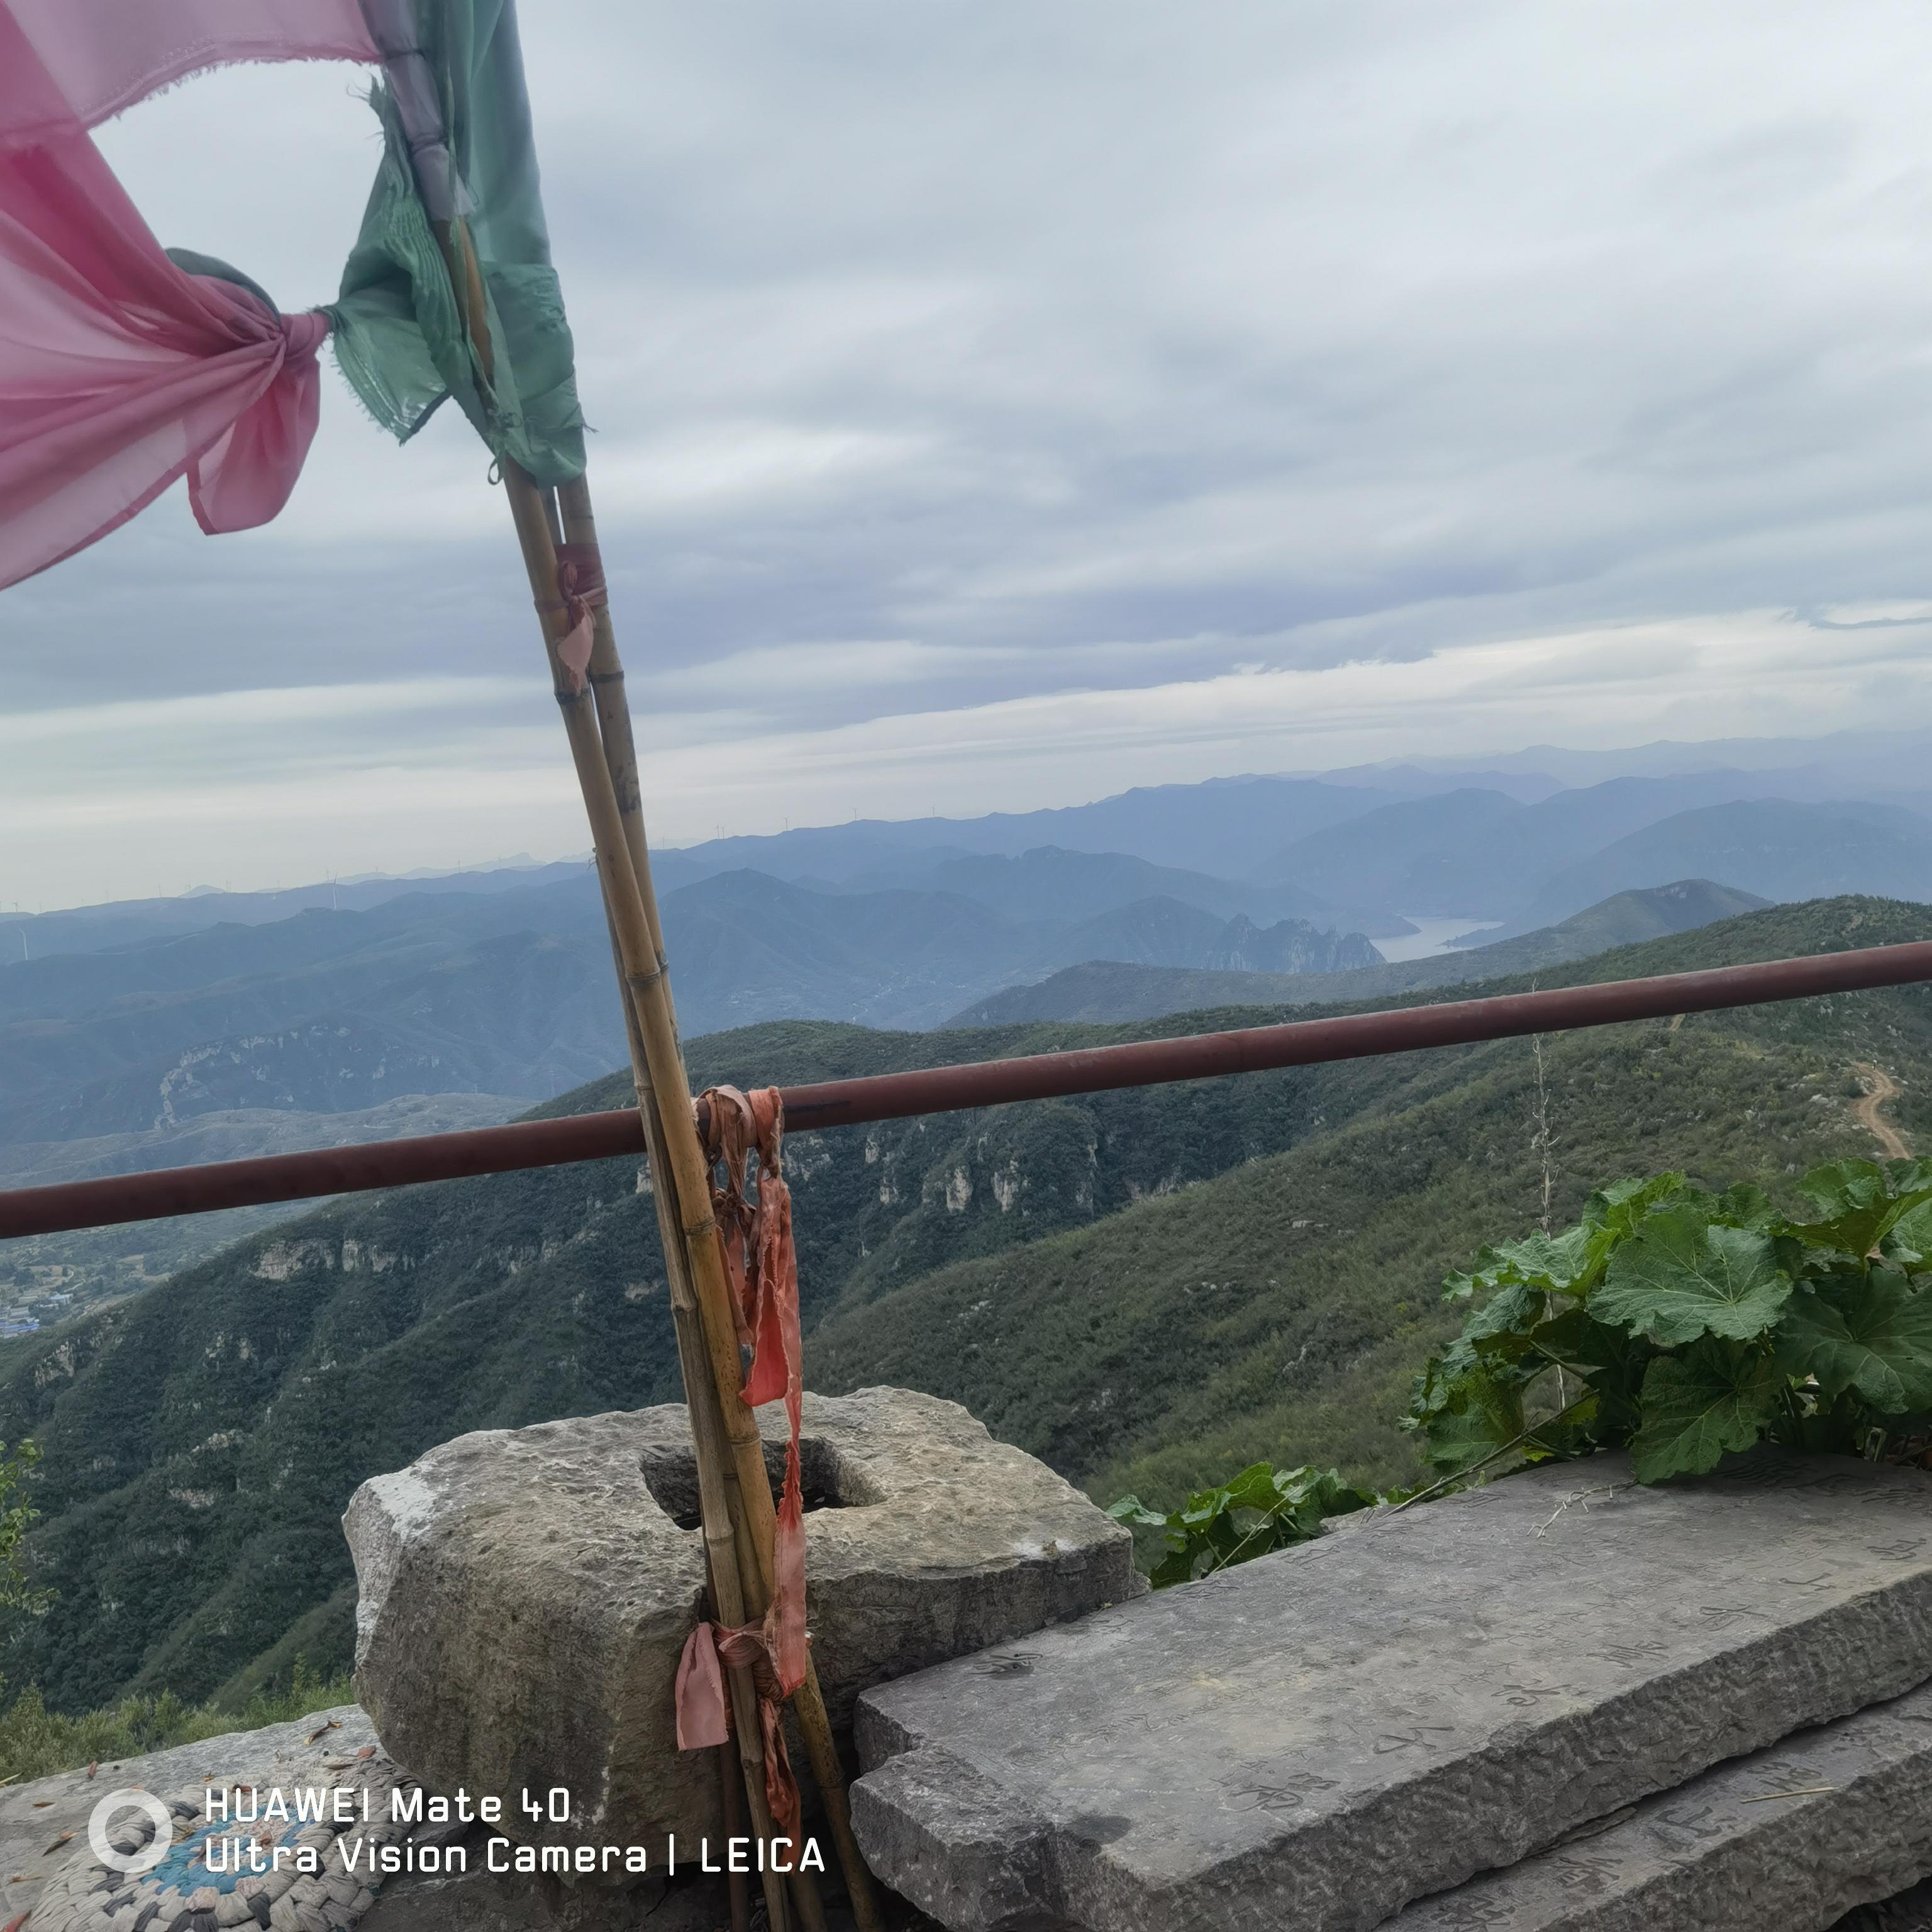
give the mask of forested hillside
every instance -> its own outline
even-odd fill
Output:
[[[810,1385],[830,1390],[893,1380],[952,1396],[1105,1498],[1131,1484],[1150,1500],[1258,1456],[1332,1461],[1376,1480],[1406,1474],[1405,1445],[1390,1426],[1410,1372],[1448,1328],[1436,1297],[1440,1276],[1486,1238],[1525,1231],[1542,1211],[1534,1050],[1520,1041],[795,1137],[788,1145],[802,1246]],[[139,1298],[0,1350],[0,1436],[40,1439],[36,1563],[58,1599],[15,1645],[6,1673],[70,1707],[162,1684],[200,1696],[345,1653],[351,1622],[350,1568],[335,1519],[356,1483],[460,1431],[672,1398],[676,1390],[661,1264],[635,1163],[619,1161],[361,1198],[253,1238]],[[1554,1214],[1572,1215],[1590,1186],[1622,1172],[1679,1165],[1708,1180],[1755,1178],[1775,1192],[1816,1161],[1874,1148],[1854,1112],[1862,1063],[1884,1067],[1904,1088],[1891,1118],[1906,1136],[1932,1134],[1932,998],[1913,989],[1555,1036],[1544,1042]],[[1170,1019],[1119,1028],[1049,1025],[914,1035],[806,1022],[760,1027],[695,1043],[700,1078],[779,1082],[1180,1030]],[[1841,899],[1778,908],[1543,974],[1544,985],[1932,935],[1932,908]],[[1194,1029],[1292,1016],[1277,1008],[1190,1016]],[[560,1110],[620,1103],[614,1079],[567,1096]]]

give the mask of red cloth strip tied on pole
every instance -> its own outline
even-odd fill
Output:
[[[767,1741],[767,1783],[790,1780],[779,1717],[782,1702],[805,1680],[806,1660],[805,1546],[800,1443],[802,1424],[802,1345],[798,1279],[790,1192],[782,1173],[783,1102],[778,1088],[769,1087],[748,1095],[731,1086],[706,1089],[710,1130],[706,1150],[724,1178],[713,1190],[712,1206],[733,1294],[740,1345],[752,1351],[742,1398],[752,1408],[782,1399],[788,1418],[785,1475],[776,1517],[773,1598],[762,1624],[736,1631],[701,1622],[688,1640],[676,1679],[680,1748],[694,1750],[725,1741],[729,1715],[717,1658],[753,1664]],[[798,1822],[796,1785],[782,1804],[776,1790],[771,1800],[774,1817]],[[755,1201],[748,1192],[749,1156],[759,1156]]]
[[[554,647],[576,692],[583,691],[594,640],[594,612],[608,607],[608,593],[598,549],[594,544],[560,542],[555,546],[557,560],[557,596],[555,600],[538,602],[539,612],[562,611],[568,618],[570,629]]]
[[[802,1421],[802,1346],[798,1280],[790,1192],[782,1174],[783,1104],[779,1089],[766,1087],[749,1096],[728,1086],[708,1089],[712,1132],[706,1150],[724,1170],[724,1185],[714,1192],[713,1207],[734,1296],[740,1342],[754,1352],[742,1396],[749,1408],[783,1399],[788,1418],[786,1471],[777,1516],[774,1597],[766,1621],[773,1662],[787,1696],[805,1679],[806,1658],[805,1557],[800,1443]],[[760,1156],[755,1205],[746,1196],[748,1159],[753,1148]]]
[[[736,1630],[701,1620],[688,1637],[676,1677],[675,1700],[676,1735],[680,1750],[697,1750],[724,1744],[731,1736],[730,1705],[724,1689],[722,1667],[743,1666],[752,1670],[763,1745],[766,1799],[777,1831],[797,1846],[802,1838],[802,1800],[786,1745],[783,1718],[784,1695],[778,1687],[765,1632],[757,1624]]]

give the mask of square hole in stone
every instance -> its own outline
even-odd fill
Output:
[[[805,1510],[868,1506],[884,1500],[878,1486],[864,1468],[828,1442],[805,1435],[800,1442],[800,1473]],[[702,1525],[694,1451],[688,1442],[650,1448],[640,1457],[640,1467],[646,1487],[661,1508],[681,1528],[695,1531]],[[784,1471],[784,1444],[767,1439],[762,1444],[767,1476],[775,1508],[781,1496]]]

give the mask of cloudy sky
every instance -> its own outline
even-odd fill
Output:
[[[1066,803],[1140,783],[1412,755],[1932,723],[1932,128],[1922,106],[1932,20],[1908,4],[1222,0],[1205,8],[1130,0],[752,0],[728,8],[626,0],[544,0],[524,27],[555,250],[577,335],[596,496],[657,834],[666,843],[846,818]],[[454,411],[400,452],[368,423],[332,368],[321,434],[290,508],[265,532],[204,539],[178,492],[106,542],[0,599],[0,901],[33,905],[580,849],[586,844],[502,496]],[[236,71],[194,82],[103,131],[102,143],[161,238],[235,260],[292,310],[330,296],[374,166],[374,124],[347,68]]]

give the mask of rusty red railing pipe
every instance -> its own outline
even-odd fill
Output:
[[[786,1125],[795,1132],[1034,1100],[1384,1054],[1932,980],[1932,942],[1918,942],[1814,956],[801,1085],[783,1089]],[[638,1116],[628,1110],[0,1192],[0,1238],[643,1154]]]

